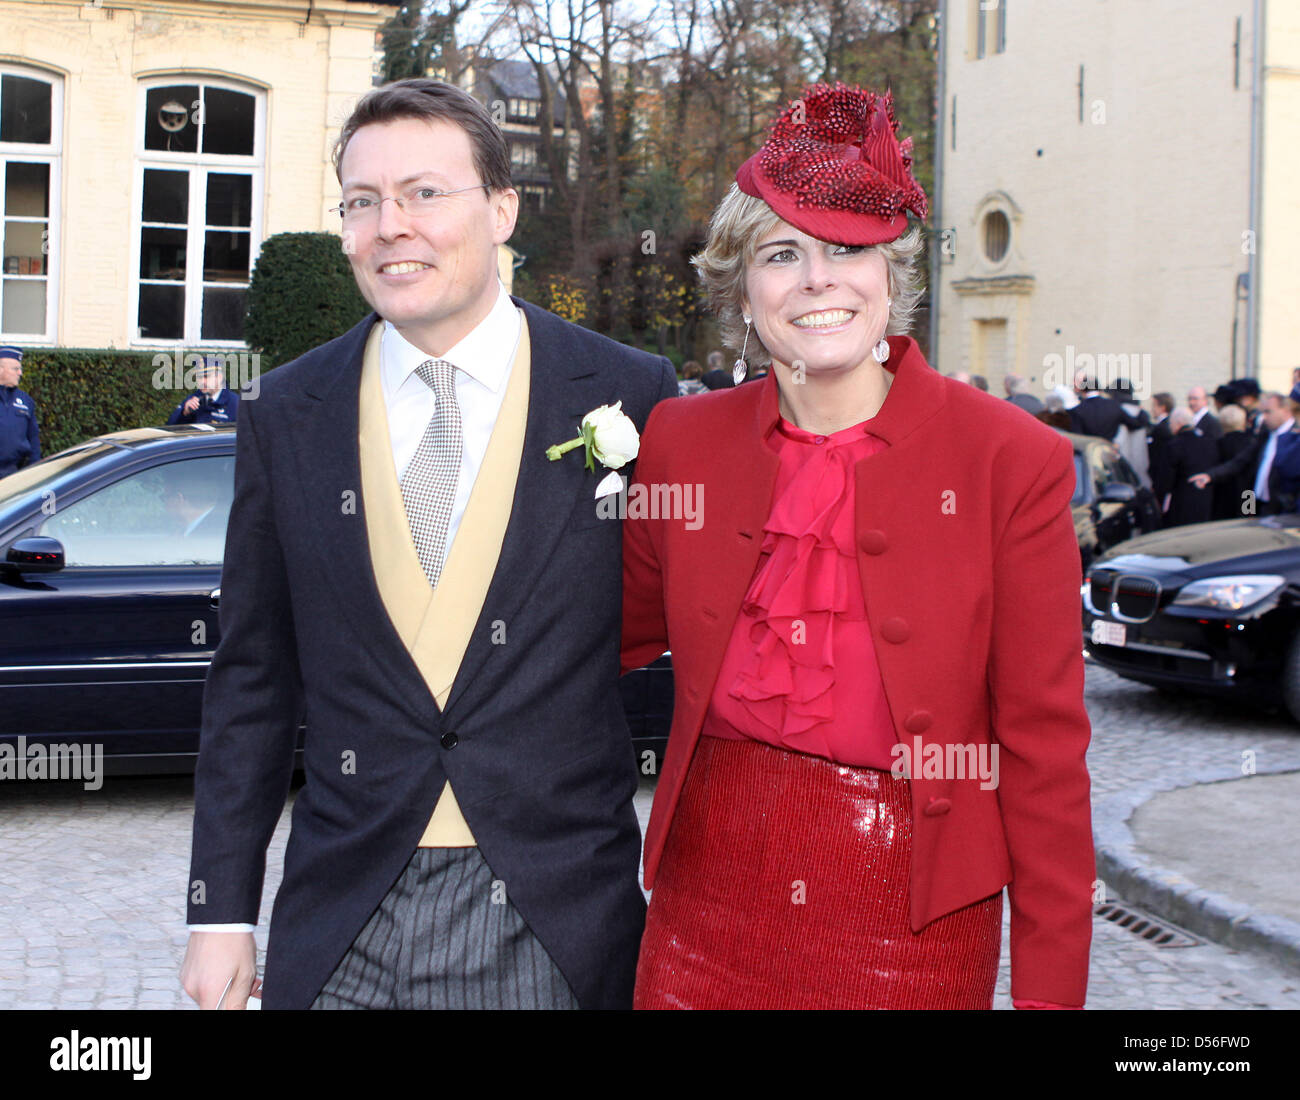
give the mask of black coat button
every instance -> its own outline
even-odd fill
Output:
[[[458,743],[458,735],[453,731],[447,731],[441,736],[440,741],[443,748],[449,750],[454,748]]]

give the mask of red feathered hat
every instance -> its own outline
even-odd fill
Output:
[[[907,229],[906,209],[923,219],[928,209],[927,198],[911,172],[912,138],[899,142],[891,92],[882,95],[837,83],[834,88],[820,83],[807,89],[802,97],[792,102],[775,122],[763,147],[740,167],[735,178],[741,191],[764,200],[784,221],[820,240],[847,245],[870,245],[894,240]]]

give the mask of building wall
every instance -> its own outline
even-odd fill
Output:
[[[987,57],[972,58],[977,0],[949,0],[942,226],[956,230],[941,268],[938,369],[978,371],[979,322],[1006,319],[1007,362],[986,369],[995,394],[1008,367],[1032,379],[1037,393],[1049,382],[1071,382],[1066,369],[1083,355],[1106,356],[1105,367],[1125,373],[1148,393],[1168,389],[1181,397],[1192,384],[1218,385],[1230,375],[1234,308],[1240,321],[1238,363],[1244,351],[1245,304],[1234,304],[1237,276],[1247,270],[1251,85],[1251,1],[1247,0],[1048,3],[1008,0],[1005,53],[997,53],[990,33]],[[1004,210],[1011,222],[1010,251],[1000,264],[985,260],[979,244],[980,217],[992,208]],[[1233,43],[1236,17],[1242,17],[1238,87],[1234,88]],[[1274,217],[1285,224],[1295,216],[1293,189]],[[1079,65],[1083,66],[1082,122],[1079,89]],[[1279,310],[1271,299],[1264,315]]]
[[[339,230],[338,219],[326,209],[338,200],[338,186],[330,160],[330,146],[354,101],[370,87],[375,27],[391,14],[384,6],[327,0],[267,0],[257,3],[130,0],[110,7],[65,0],[0,0],[0,61],[20,63],[63,75],[63,140],[56,256],[50,257],[58,321],[54,342],[62,346],[137,347],[129,303],[135,173],[141,78],[167,74],[233,80],[265,93],[265,155],[261,191],[253,206],[261,209],[260,233],[254,232],[253,257],[262,238],[283,231]]]
[[[1289,393],[1292,369],[1300,367],[1300,264],[1295,253],[1300,242],[1300,5],[1293,0],[1269,0],[1265,45],[1262,193],[1259,250],[1260,287],[1263,300],[1259,327],[1261,380],[1269,388]]]

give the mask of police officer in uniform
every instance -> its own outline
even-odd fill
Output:
[[[197,379],[199,388],[174,409],[167,423],[171,425],[180,424],[210,423],[218,425],[236,423],[239,395],[225,387],[223,369],[219,359],[209,358]]]
[[[35,404],[31,396],[17,387],[22,375],[22,350],[11,346],[0,346],[0,477],[10,474],[40,459],[41,455]]]

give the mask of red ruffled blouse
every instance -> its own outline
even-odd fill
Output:
[[[767,440],[781,458],[759,563],[728,643],[701,734],[731,739],[756,739],[781,748],[820,756],[839,763],[890,770],[896,737],[870,632],[857,562],[854,465],[887,445],[869,432],[869,421],[828,435],[810,433],[782,419]]]

